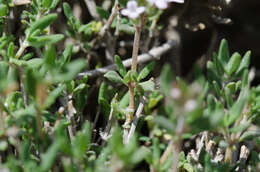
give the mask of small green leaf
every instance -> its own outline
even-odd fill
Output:
[[[72,54],[73,45],[72,44],[68,44],[70,45],[66,46],[65,50],[64,50],[62,55],[58,61],[57,64],[58,62],[59,67],[63,67],[64,65],[70,61],[70,58]]]
[[[219,49],[218,55],[218,59],[219,59],[223,67],[225,67],[228,62],[229,58],[229,53],[228,44],[226,40],[224,39],[222,39]]]
[[[67,2],[64,2],[63,4],[63,8],[65,16],[69,19],[72,17],[74,17],[72,10],[70,6]]]
[[[47,108],[51,106],[55,101],[62,93],[62,92],[65,88],[65,85],[62,85],[58,87],[51,91],[48,96],[45,102],[44,103],[44,108]]]
[[[233,104],[232,94],[229,88],[227,87],[225,87],[224,90],[225,99],[227,104],[228,108],[231,108]]]
[[[47,45],[53,44],[58,42],[62,40],[64,37],[64,35],[62,34],[54,34],[52,35],[46,35],[34,37],[30,37],[28,38],[28,42],[30,46],[37,47],[37,48],[40,47]]]
[[[246,123],[242,124],[238,125],[240,126],[235,126],[229,129],[230,132],[232,133],[236,133],[244,131],[249,127],[250,127],[251,123],[247,121]]]
[[[41,155],[41,161],[42,159],[40,166],[43,172],[44,171],[49,171],[49,170],[52,166],[55,161],[55,160],[57,156],[57,154],[60,148],[60,143],[56,141],[48,148],[47,152]]]
[[[229,111],[229,118],[227,122],[227,126],[228,126],[237,120],[242,114],[243,109],[248,99],[249,93],[249,91],[246,87],[240,94],[238,99],[233,105]]]
[[[51,45],[49,46],[48,45],[48,49],[45,51],[44,58],[44,62],[46,65],[47,66],[51,68],[54,67],[55,63],[56,55],[57,57],[56,50],[55,46]]]
[[[107,72],[104,76],[105,77],[111,81],[117,83],[123,83],[124,85],[124,81],[123,80],[117,72],[113,71],[111,71]]]
[[[151,78],[150,80],[143,82],[142,82],[137,85],[141,86],[141,87],[145,92],[150,91],[154,91],[155,89],[155,84],[153,80]]]
[[[153,69],[155,64],[155,62],[152,62],[150,63],[143,68],[139,75],[137,79],[137,81],[140,81],[148,76]]]
[[[240,64],[241,58],[240,54],[238,53],[234,53],[231,57],[225,69],[227,74],[230,75],[235,72],[238,68]]]
[[[167,65],[164,65],[162,71],[160,79],[161,81],[161,89],[164,94],[164,95],[168,95],[170,93],[171,85],[172,80],[173,82],[173,77],[171,68],[169,64],[165,64]]]
[[[107,88],[107,84],[104,82],[102,82],[99,89],[98,100],[98,102],[101,107],[101,112],[102,112],[107,115],[109,114],[110,110],[110,105],[108,101]]]
[[[251,140],[260,136],[260,131],[258,130],[254,131],[247,131],[244,133],[242,135],[239,139],[239,142],[249,140]]]
[[[58,72],[54,74],[52,79],[54,83],[55,82],[62,82],[71,81],[80,71],[81,73],[81,71],[86,65],[86,64],[85,60],[81,59],[76,59],[78,60],[75,60],[69,63],[64,66],[64,70],[67,72]]]
[[[11,41],[8,47],[8,51],[7,54],[9,58],[12,57],[10,58],[14,58],[14,43],[12,42]]]
[[[130,82],[131,76],[131,71],[129,70],[124,77],[124,82],[128,84]]]
[[[102,8],[100,7],[96,7],[97,12],[101,18],[106,19],[108,19],[110,15],[110,13]]]
[[[28,29],[26,32],[27,33],[30,35],[31,34],[38,29],[41,30],[45,29],[48,26],[56,20],[57,16],[57,14],[49,14],[45,16],[40,18],[40,19],[35,21]]]
[[[234,94],[236,91],[236,83],[235,82],[231,82],[227,84],[226,87],[227,88],[230,90],[231,94]]]
[[[244,55],[239,67],[236,72],[235,75],[235,76],[239,76],[243,74],[244,70],[248,69],[249,65],[250,65],[250,61],[251,51],[247,51],[245,55]]]
[[[175,125],[168,119],[162,116],[158,116],[154,118],[154,122],[168,131],[168,132],[173,133],[175,130]]]
[[[33,68],[39,68],[43,63],[44,62],[42,58],[34,58],[30,60],[29,60],[26,62],[28,67]]]
[[[115,55],[114,59],[117,66],[117,69],[121,76],[124,77],[125,76],[127,72],[126,73],[126,68],[124,66],[119,56],[117,55]]]
[[[7,15],[8,8],[7,5],[3,4],[3,1],[0,5],[0,17],[3,17]]]

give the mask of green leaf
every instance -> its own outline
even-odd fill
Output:
[[[62,85],[58,87],[51,91],[48,96],[44,103],[44,107],[45,109],[51,106],[62,93],[62,92],[65,88],[65,85]]]
[[[211,82],[216,81],[218,85],[221,85],[221,82],[219,77],[215,72],[216,70],[214,64],[210,61],[208,61],[207,64],[207,70],[208,80]]]
[[[54,74],[53,75],[53,82],[64,82],[71,81],[80,71],[81,73],[81,71],[86,65],[86,64],[85,60],[81,59],[76,59],[78,60],[75,60],[71,62],[70,63],[65,65],[64,68],[65,71],[57,72]]]
[[[47,8],[45,9],[50,8],[51,4],[52,4],[52,0],[43,0],[42,2],[43,8]]]
[[[107,89],[107,84],[104,82],[102,82],[99,89],[98,102],[101,107],[101,111],[105,114],[108,115],[110,111],[110,105],[108,100]]]
[[[37,76],[36,78],[35,74],[32,69],[27,68],[24,73],[25,73],[24,85],[25,87],[26,93],[31,96],[35,97],[36,93],[36,92]]]
[[[150,63],[143,68],[139,75],[137,79],[137,81],[140,81],[148,76],[153,69],[155,64],[155,62],[152,62]]]
[[[159,160],[160,160],[161,153],[159,145],[159,139],[156,137],[153,138],[152,151],[152,163],[155,168],[159,168],[159,164],[160,164]]]
[[[237,101],[235,102],[229,111],[229,116],[228,121],[226,126],[228,126],[237,120],[242,114],[243,109],[248,99],[249,94],[249,90],[246,88],[243,90],[242,90]]]
[[[67,2],[64,2],[63,4],[63,8],[65,16],[69,19],[72,17],[74,17],[72,10],[70,6]]]
[[[64,38],[64,35],[62,34],[54,34],[52,35],[45,35],[41,36],[33,37],[28,38],[28,42],[30,46],[37,47],[37,48],[47,45],[54,44],[60,41]]]
[[[247,51],[245,55],[244,55],[239,67],[236,72],[235,75],[235,76],[239,76],[243,74],[244,70],[248,69],[248,68],[250,64],[251,51]]]
[[[150,91],[154,91],[155,89],[155,84],[153,80],[151,78],[150,80],[143,82],[142,82],[138,84],[145,92]]]
[[[78,132],[77,133],[73,141],[72,142],[72,148],[73,156],[80,160],[82,160],[84,156],[85,155],[90,143],[91,143],[91,127],[89,122],[88,122],[83,126],[83,130]]]
[[[224,39],[222,39],[219,49],[218,55],[218,59],[219,59],[223,67],[225,67],[229,60],[229,53],[228,44],[226,40]]]
[[[238,125],[240,126],[235,126],[229,129],[230,132],[232,133],[236,133],[245,131],[248,127],[250,127],[251,124],[248,120],[246,123],[242,124]]]
[[[163,116],[157,116],[154,118],[154,122],[160,126],[165,129],[170,133],[173,133],[175,130],[175,125],[168,119]]]
[[[42,66],[43,62],[44,62],[42,58],[34,58],[30,60],[29,60],[26,62],[28,67],[33,68],[40,68],[38,67]]]
[[[59,63],[59,67],[63,67],[64,65],[70,61],[70,58],[72,54],[73,45],[72,44],[68,44],[70,45],[66,46],[65,50],[64,50],[62,55],[58,62]]]
[[[127,85],[130,81],[131,77],[131,71],[129,70],[126,74],[123,79],[126,84],[127,82]]]
[[[60,0],[52,0],[51,7],[50,5],[49,9],[53,9],[58,5],[59,1]]]
[[[28,29],[26,32],[26,33],[30,35],[35,31],[38,30],[36,29],[42,30],[44,29],[56,20],[57,16],[57,14],[49,14],[45,16],[40,18],[40,19],[35,21]]]
[[[160,79],[161,81],[161,89],[164,94],[164,95],[168,95],[170,93],[171,85],[172,80],[173,82],[173,77],[171,68],[169,64],[165,64],[167,65],[164,65],[162,71]]]
[[[40,165],[40,166],[43,172],[44,171],[49,171],[55,161],[58,152],[60,147],[60,143],[57,141],[55,141],[48,149],[46,153],[42,154],[41,158],[42,160],[41,164]]]
[[[260,136],[260,131],[258,130],[254,131],[247,131],[244,133],[242,135],[239,139],[239,142],[243,141],[247,141],[251,140]]]
[[[231,91],[227,86],[226,88],[225,86],[224,91],[225,98],[227,105],[228,108],[232,107],[233,103],[232,95]]]
[[[230,75],[235,72],[238,68],[240,64],[241,58],[240,54],[236,52],[236,53],[233,54],[230,59],[225,69],[227,74]]]
[[[9,44],[7,54],[9,58],[12,57],[10,58],[14,58],[14,43],[13,42],[9,42],[11,43]]]
[[[124,85],[124,81],[117,72],[113,71],[111,71],[107,72],[104,76],[105,77],[109,80],[116,83],[123,83]]]
[[[6,5],[2,3],[0,5],[0,17],[5,17],[7,15],[8,9],[7,5]]]
[[[143,160],[144,159],[151,154],[150,150],[147,148],[143,146],[141,147],[135,151],[131,157],[131,163],[133,164],[137,164]]]
[[[51,45],[47,47],[49,48],[45,51],[44,58],[44,62],[46,65],[47,66],[50,68],[55,67],[55,61],[57,54],[56,55],[56,50],[55,46]]]
[[[100,17],[104,19],[108,19],[110,15],[110,13],[102,8],[100,7],[96,7],[96,10]]]
[[[121,76],[124,77],[125,76],[127,72],[126,73],[126,69],[123,64],[119,56],[117,55],[115,55],[114,60],[115,58],[115,62],[117,66],[117,69]]]

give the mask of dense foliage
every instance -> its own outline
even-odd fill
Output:
[[[193,83],[175,75],[170,64],[160,65],[157,58],[170,49],[176,44],[170,43],[156,48],[151,41],[163,27],[157,23],[166,8],[174,3],[183,3],[183,0],[129,0],[120,0],[110,1],[110,5],[97,6],[93,0],[86,1],[87,7],[95,7],[89,12],[93,19],[85,25],[75,16],[75,12],[70,3],[57,0],[0,0],[0,130],[0,171],[18,172],[23,171],[124,171],[185,171],[189,172],[202,171],[259,171],[260,132],[259,128],[260,102],[260,86],[252,86],[255,72],[250,69],[251,50],[242,55],[238,52],[230,53],[226,39],[222,39],[217,53],[213,53],[206,65],[206,71],[195,65],[193,75]],[[24,8],[18,21],[22,29],[18,32],[11,28],[15,10]],[[129,37],[135,41],[130,43],[130,50],[116,47],[121,43],[127,44]],[[56,26],[63,16],[66,22],[66,29]],[[121,55],[116,55],[119,50],[124,51]],[[144,54],[139,57],[139,48]],[[122,56],[132,56],[132,60]]]

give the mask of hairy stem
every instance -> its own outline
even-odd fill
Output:
[[[126,119],[124,126],[124,143],[127,143],[129,130],[129,126],[133,118],[134,106],[134,92],[135,84],[133,80],[130,80],[129,85],[129,108],[131,111],[131,112],[127,114]],[[137,66],[137,62],[139,46],[140,39],[141,33],[141,23],[140,21],[138,26],[137,24],[135,27],[136,30],[134,40],[132,56],[131,74],[134,75],[136,71]]]

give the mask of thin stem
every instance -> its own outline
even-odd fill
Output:
[[[18,60],[23,54],[25,50],[28,46],[28,43],[25,41],[27,40],[23,41],[21,45],[20,46],[20,47],[15,56]]]
[[[137,126],[138,121],[141,116],[141,114],[143,110],[146,98],[145,97],[144,95],[141,99],[141,101],[137,109],[135,117],[131,125],[131,127],[128,135],[127,142],[128,143],[131,138],[134,134],[135,130]]]
[[[114,4],[114,7],[113,7],[111,15],[110,15],[108,20],[104,26],[104,28],[103,26],[99,34],[102,38],[111,25],[114,19],[118,13],[119,9],[119,8],[118,4],[119,6],[118,0],[116,0]]]
[[[129,126],[133,118],[133,113],[135,108],[134,105],[134,92],[135,84],[133,80],[130,80],[129,85],[128,83],[129,89],[129,109],[132,111],[126,115],[126,120],[124,126],[124,133],[123,140],[124,138],[124,143],[127,143],[129,130],[130,127]],[[137,65],[138,54],[140,38],[141,34],[141,20],[138,25],[135,26],[136,31],[135,33],[133,49],[132,55],[132,59],[131,74],[134,75],[136,71]]]

